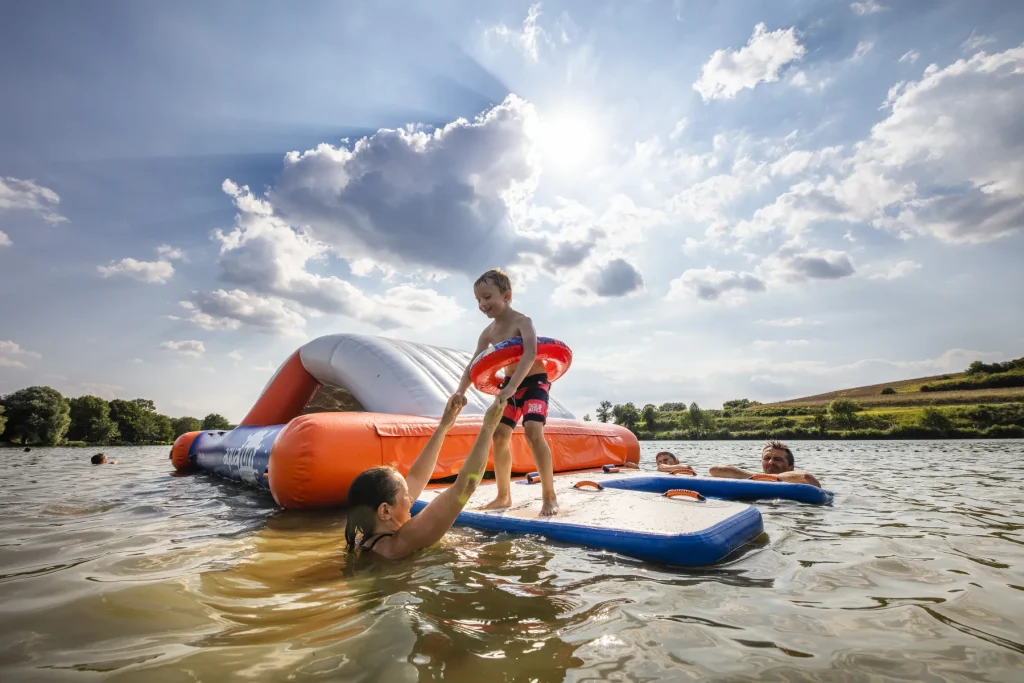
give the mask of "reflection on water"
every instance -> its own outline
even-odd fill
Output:
[[[1024,494],[1020,486],[1024,442],[800,443],[796,457],[838,494],[834,507],[820,508],[785,502],[760,503],[767,535],[722,566],[684,571],[539,539],[456,529],[438,546],[399,563],[346,555],[342,545],[344,514],[278,511],[268,495],[203,475],[171,477],[165,448],[111,449],[120,465],[93,467],[84,452],[68,449],[0,450],[0,668],[3,681],[78,680],[85,671],[94,679],[119,681],[326,680],[404,681],[763,680],[1018,680],[1024,660]],[[753,466],[759,449],[753,443],[643,444],[644,463],[665,447],[700,469],[719,462]]]

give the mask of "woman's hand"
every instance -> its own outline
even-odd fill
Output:
[[[440,420],[440,426],[447,430],[454,424],[455,420],[460,413],[462,409],[466,404],[466,398],[460,394],[454,394],[447,401],[444,411]]]

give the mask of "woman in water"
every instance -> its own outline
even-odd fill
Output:
[[[346,541],[350,552],[355,550],[357,532],[362,535],[358,547],[362,550],[369,550],[389,559],[403,558],[440,540],[449,529],[470,498],[482,478],[487,462],[492,436],[502,416],[506,401],[496,399],[485,413],[481,430],[454,483],[427,505],[414,519],[409,510],[425,487],[433,471],[446,434],[461,410],[461,405],[450,398],[438,426],[404,478],[394,467],[376,467],[363,472],[355,478],[348,492],[349,509],[346,531]]]

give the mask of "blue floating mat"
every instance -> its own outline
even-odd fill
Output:
[[[830,505],[835,497],[833,492],[807,484],[759,481],[646,472],[634,470],[621,469],[614,473],[594,473],[591,478],[606,487],[627,490],[661,493],[673,489],[690,489],[706,496],[728,500],[788,500],[817,505]]]
[[[494,484],[481,484],[457,520],[456,524],[497,532],[541,535],[549,539],[606,550],[641,559],[679,566],[698,566],[715,564],[759,536],[764,528],[759,510],[747,504],[709,498],[701,500],[685,497],[669,498],[657,493],[606,487],[601,490],[573,487],[582,480],[606,482],[601,474],[556,474],[555,484],[560,510],[558,516],[540,517],[541,485],[513,485],[513,506],[504,510],[484,511],[476,509],[493,499],[496,488]],[[415,515],[441,492],[442,488],[426,490],[412,506]],[[680,489],[687,482],[676,479]]]

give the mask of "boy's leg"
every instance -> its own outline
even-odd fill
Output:
[[[550,385],[545,375],[536,376],[535,384],[524,391],[522,406],[522,417],[525,434],[533,455],[542,484],[542,505],[540,513],[542,516],[555,515],[558,511],[558,505],[554,488],[552,454],[544,436],[544,426],[547,417]]]
[[[494,500],[480,508],[484,510],[505,508],[511,506],[511,462],[510,441],[514,428],[519,416],[519,405],[514,396],[508,403],[500,423],[495,430],[492,441],[493,445],[494,471],[497,491]]]
[[[540,512],[541,516],[556,515],[559,509],[553,481],[553,469],[552,454],[544,436],[544,423],[540,421],[524,421],[523,425],[528,443],[531,449],[541,479],[542,491],[542,506]]]

